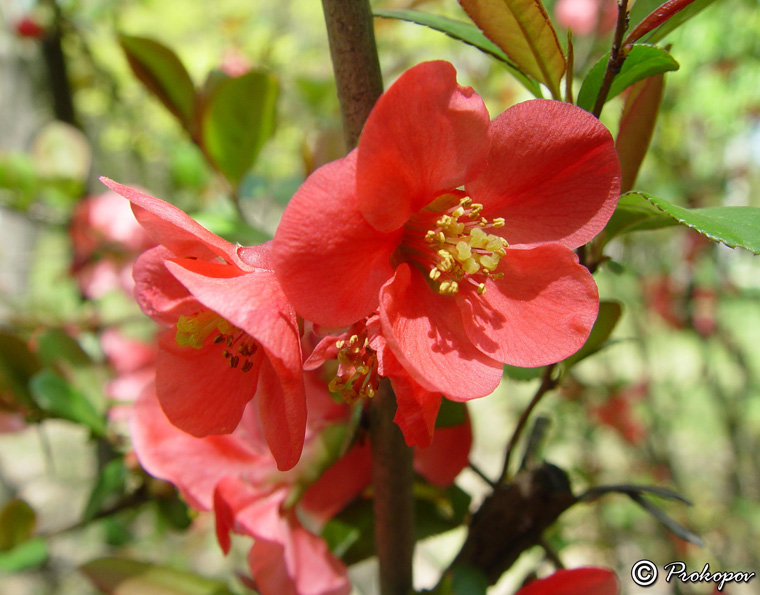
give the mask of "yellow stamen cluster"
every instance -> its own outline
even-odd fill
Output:
[[[509,244],[505,239],[495,235],[486,233],[486,229],[503,227],[506,221],[502,218],[496,218],[491,221],[480,216],[483,206],[466,197],[459,200],[459,205],[440,217],[435,223],[435,227],[425,233],[425,240],[436,252],[436,261],[428,274],[430,279],[438,283],[438,291],[442,294],[456,294],[459,290],[459,284],[466,275],[480,274],[497,278],[504,276],[500,273],[494,273]],[[477,288],[479,294],[485,293],[485,284],[480,282]]]
[[[175,341],[178,345],[202,349],[208,337],[215,332],[214,344],[225,344],[227,348],[222,351],[224,357],[228,362],[231,368],[238,368],[242,360],[241,372],[247,372],[252,369],[253,363],[249,358],[258,350],[258,344],[248,335],[211,310],[205,310],[190,316],[180,316],[176,325]]]
[[[331,392],[339,393],[345,401],[351,404],[364,397],[371,398],[376,393],[380,379],[377,372],[377,357],[375,352],[370,346],[367,338],[361,338],[355,334],[347,340],[342,340],[335,342],[338,349],[337,358],[339,365],[338,374],[330,382],[328,387]]]

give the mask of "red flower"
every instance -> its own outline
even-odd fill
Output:
[[[619,591],[617,578],[612,571],[601,568],[588,567],[569,570],[560,570],[546,578],[533,581],[518,591],[517,595],[617,595]]]
[[[141,463],[149,473],[175,484],[192,507],[201,510],[215,510],[218,541],[226,553],[230,547],[229,531],[253,537],[255,541],[249,556],[249,564],[258,589],[264,594],[327,594],[347,593],[350,589],[344,565],[330,553],[324,541],[305,527],[318,531],[369,485],[371,478],[370,444],[355,444],[345,456],[335,460],[343,441],[343,426],[350,417],[350,407],[333,401],[316,373],[306,377],[309,415],[303,456],[297,466],[287,473],[278,473],[261,434],[262,422],[251,404],[247,406],[240,424],[231,435],[194,438],[171,425],[161,413],[154,392],[149,389],[138,399],[131,421],[131,432],[135,451]],[[444,487],[450,485],[466,463],[470,442],[462,438],[464,427],[469,437],[469,422],[440,430],[431,448],[415,452],[415,469],[433,484]]]
[[[460,400],[486,395],[499,384],[503,363],[532,367],[559,361],[575,352],[585,341],[597,315],[598,295],[593,278],[571,250],[591,240],[604,226],[614,210],[619,192],[620,171],[611,135],[591,114],[565,103],[537,100],[512,107],[491,122],[482,100],[471,89],[459,86],[452,65],[433,61],[410,69],[382,96],[369,116],[357,149],[344,158],[324,166],[309,177],[289,203],[274,239],[273,264],[283,289],[299,313],[320,325],[345,326],[378,312],[383,336],[396,359],[423,388]]]
[[[131,201],[136,218],[159,245],[143,254],[134,266],[135,295],[144,312],[158,322],[170,327],[159,336],[159,352],[156,368],[156,389],[161,406],[169,420],[182,430],[196,436],[230,433],[239,424],[245,405],[256,395],[266,438],[280,469],[290,469],[299,460],[304,438],[306,415],[299,333],[295,314],[284,296],[269,264],[269,244],[255,247],[238,247],[211,233],[174,206],[103,178],[106,185]]]

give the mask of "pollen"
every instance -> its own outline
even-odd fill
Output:
[[[362,398],[370,398],[374,396],[377,390],[380,380],[376,353],[370,346],[364,329],[361,335],[354,334],[347,340],[340,340],[335,343],[338,350],[337,357],[339,365],[337,374],[330,382],[328,387],[331,392],[339,394],[347,403],[352,404]]]
[[[245,373],[253,369],[253,363],[250,358],[258,351],[258,343],[249,335],[232,324],[221,316],[210,310],[204,310],[190,316],[181,315],[176,324],[175,342],[180,346],[193,348],[199,350],[203,348],[209,336],[215,334],[212,344],[223,346],[221,353],[231,369],[238,369]]]
[[[466,280],[481,296],[486,292],[485,278],[499,279],[504,276],[496,271],[508,245],[507,240],[488,231],[504,227],[506,223],[504,218],[500,217],[490,220],[481,215],[483,208],[482,204],[474,203],[470,197],[464,196],[456,205],[437,215],[432,227],[424,231],[421,236],[427,248],[422,251],[416,241],[416,226],[408,227],[408,238],[412,248],[408,253],[414,256],[409,260],[415,261],[428,270],[428,276],[441,295],[453,295],[458,293]],[[426,259],[420,256],[425,253],[431,255]]]

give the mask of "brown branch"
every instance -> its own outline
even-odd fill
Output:
[[[370,418],[370,435],[372,458],[372,478],[374,490],[374,515],[376,551],[380,566],[380,592],[384,595],[405,595],[412,590],[412,558],[414,547],[414,523],[412,449],[406,446],[402,433],[393,420],[396,409],[395,396],[388,381],[384,380],[375,396],[371,399]]]
[[[374,104],[383,91],[382,79],[375,41],[371,11],[368,0],[322,0],[333,66],[344,128],[344,137],[348,151],[356,146],[363,126]]]
[[[629,51],[622,45],[623,37],[628,26],[628,0],[619,0],[618,5],[618,16],[611,50],[604,76],[592,113],[598,118],[605,104],[613,81],[615,77],[620,71]]]

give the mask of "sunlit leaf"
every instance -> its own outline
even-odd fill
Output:
[[[445,34],[454,39],[461,41],[478,49],[500,60],[511,73],[536,97],[542,97],[541,89],[537,82],[527,75],[494,43],[483,34],[478,28],[471,24],[441,16],[414,10],[393,10],[377,9],[372,12],[377,17],[396,19],[422,25]]]
[[[652,46],[643,44],[637,44],[632,47],[620,71],[613,80],[607,99],[612,99],[634,83],[651,76],[678,69],[679,65],[666,50]],[[578,95],[577,105],[588,111],[592,111],[602,84],[609,57],[609,52],[597,62],[585,78]]]
[[[205,578],[191,573],[132,560],[115,558],[101,558],[84,564],[80,569],[98,589],[109,595],[227,595],[232,593],[224,583]]]
[[[0,512],[0,551],[7,551],[26,541],[32,536],[36,521],[36,516],[35,512],[28,503],[20,499],[13,499],[6,503]]]
[[[120,35],[119,40],[129,63],[136,76],[180,121],[186,130],[190,130],[195,100],[195,88],[190,76],[181,61],[171,49],[154,40],[142,37]]]
[[[244,175],[252,166],[264,144],[274,134],[276,103],[279,92],[278,80],[272,75],[262,72],[253,71],[241,76],[223,80],[216,85],[212,94],[205,105],[201,121],[201,135],[203,147],[215,166],[236,187]]]
[[[663,199],[641,192],[637,193],[643,197],[661,211],[679,223],[693,229],[711,240],[722,243],[732,248],[740,247],[760,255],[760,208],[748,207],[713,207],[693,209],[687,209],[673,204]]]
[[[632,189],[639,171],[642,162],[647,152],[652,137],[664,90],[664,75],[660,74],[645,79],[633,85],[626,96],[616,140],[616,147],[622,172],[621,192],[625,193]]]
[[[622,314],[622,304],[612,301],[601,301],[599,305],[599,311],[597,319],[585,344],[578,352],[566,359],[563,363],[566,369],[568,369],[579,362],[600,350],[607,341],[618,322]]]
[[[88,399],[80,392],[63,379],[51,371],[46,369],[33,376],[30,385],[33,397],[38,406],[50,415],[85,425],[91,429],[96,435],[104,435],[106,427],[105,420],[95,409]]]
[[[604,230],[602,236],[604,245],[619,235],[636,231],[652,230],[679,225],[676,221],[658,209],[644,198],[641,193],[631,192],[620,197],[618,204],[614,213]]]
[[[48,549],[47,544],[44,538],[38,537],[26,541],[7,551],[0,552],[0,571],[11,573],[41,566],[48,559]]]
[[[451,427],[463,424],[468,420],[466,403],[452,401],[444,398],[441,403],[435,426],[437,428]]]
[[[523,71],[548,87],[555,98],[561,98],[559,86],[560,81],[566,70],[566,61],[553,26],[543,5],[539,0],[459,0],[460,4],[478,27]]]

